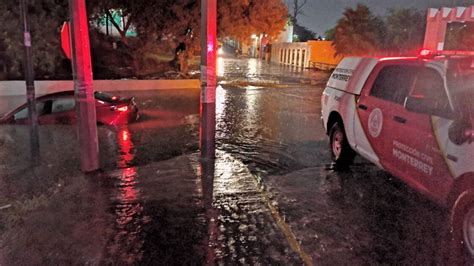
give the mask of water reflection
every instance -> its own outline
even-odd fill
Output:
[[[204,240],[206,253],[206,264],[210,265],[214,265],[215,256],[214,253],[214,248],[217,242],[217,211],[213,205],[214,176],[215,170],[215,145],[216,123],[216,104],[209,104],[201,103],[200,124],[200,164],[198,170],[198,174],[201,178],[202,189],[205,211],[206,209],[207,235]]]
[[[133,150],[134,146],[131,140],[131,135],[129,130],[128,127],[124,127],[119,129],[118,134],[118,138],[117,142],[119,147],[119,156],[117,162],[117,166],[120,168],[124,168],[132,164],[132,162],[134,158],[134,152]]]
[[[118,130],[117,139],[119,155],[118,156],[117,165],[120,169],[115,178],[117,178],[115,187],[118,188],[112,196],[112,209],[115,220],[113,238],[108,246],[108,251],[111,260],[120,264],[124,263],[131,264],[141,261],[143,253],[142,249],[144,242],[141,238],[142,225],[146,222],[146,217],[143,217],[143,207],[140,201],[140,191],[137,187],[137,181],[138,175],[136,167],[130,167],[135,157],[131,133],[128,127],[123,127]]]

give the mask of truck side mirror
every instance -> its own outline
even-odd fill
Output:
[[[474,129],[470,124],[470,123],[465,120],[460,119],[462,120],[457,120],[452,123],[449,128],[448,134],[450,141],[457,145],[461,145],[465,143],[465,142],[472,143],[474,140]]]

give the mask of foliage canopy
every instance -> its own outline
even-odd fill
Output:
[[[341,19],[337,23],[334,35],[334,45],[338,54],[351,55],[367,55],[379,50],[383,43],[383,36],[382,36],[384,25],[382,20],[373,15],[367,6],[360,4],[358,4],[355,9],[350,8],[346,8]]]

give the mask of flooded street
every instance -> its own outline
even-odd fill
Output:
[[[302,265],[431,264],[436,263],[441,241],[444,212],[397,180],[359,157],[349,171],[337,172],[332,171],[327,138],[321,120],[321,95],[329,73],[269,65],[255,59],[220,58],[218,64],[219,85],[217,89],[216,116],[216,158],[214,162],[203,162],[199,157],[199,91],[191,89],[123,92],[119,95],[135,97],[142,116],[138,122],[119,128],[99,127],[100,152],[102,172],[89,176],[80,174],[78,144],[73,126],[40,126],[42,165],[33,169],[27,164],[29,153],[28,128],[20,126],[0,126],[0,256],[0,265],[65,264],[155,264],[162,265],[179,264]]]

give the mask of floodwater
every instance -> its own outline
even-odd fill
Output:
[[[253,59],[220,58],[218,66],[220,84],[216,91],[216,160],[206,161],[199,157],[199,90],[124,92],[119,94],[136,96],[142,116],[139,122],[120,128],[99,127],[100,152],[102,172],[86,177],[79,172],[78,144],[73,126],[40,126],[42,165],[32,170],[28,165],[28,127],[5,126],[0,128],[0,228],[3,232],[0,247],[0,265],[33,264],[250,264],[329,265],[352,264],[435,264],[440,242],[444,212],[389,175],[359,158],[348,172],[331,171],[327,139],[320,118],[320,98],[328,73],[272,65]]]

